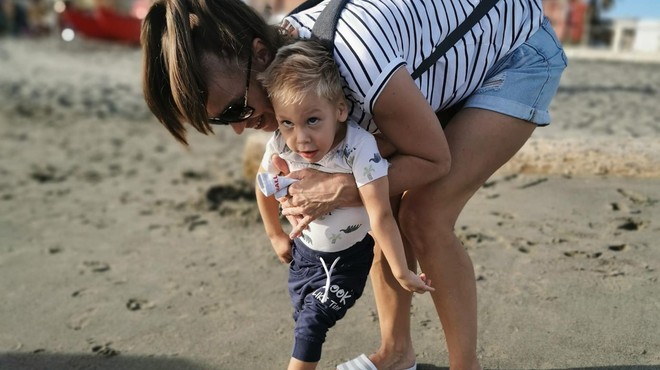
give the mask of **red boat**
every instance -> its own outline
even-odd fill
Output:
[[[122,42],[130,44],[140,44],[140,39],[141,19],[131,15],[122,15],[109,8],[100,6],[91,11],[86,11],[69,6],[67,6],[65,10],[61,13],[62,23],[65,27],[70,27],[76,32],[88,37]]]

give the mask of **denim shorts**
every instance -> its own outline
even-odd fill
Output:
[[[487,75],[482,86],[466,99],[464,107],[480,108],[494,111],[528,121],[540,126],[544,126],[550,124],[550,116],[548,110],[550,103],[558,88],[561,75],[567,64],[567,59],[559,40],[546,17],[541,27],[524,43],[495,64]]]

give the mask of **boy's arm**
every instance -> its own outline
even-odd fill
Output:
[[[405,289],[414,292],[422,293],[426,291],[433,291],[434,289],[430,287],[430,283],[423,274],[419,276],[409,269],[407,265],[404,249],[398,226],[393,216],[389,200],[388,178],[385,176],[359,187],[359,192],[369,217],[372,232],[387,260],[394,276]]]
[[[265,229],[267,235],[280,261],[284,263],[288,263],[292,260],[291,251],[291,241],[282,228],[279,217],[279,205],[273,196],[266,197],[255,182],[255,188],[256,198],[259,210]],[[259,172],[267,172],[261,168],[260,168]]]

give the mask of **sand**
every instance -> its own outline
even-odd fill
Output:
[[[56,39],[32,40],[1,39],[0,44],[0,334],[0,370],[129,369],[283,369],[290,355],[292,323],[285,283],[287,269],[277,261],[262,230],[250,184],[244,180],[240,158],[246,138],[221,129],[213,136],[192,135],[189,150],[176,143],[149,113],[141,98],[139,49],[80,40],[68,44]],[[475,264],[479,299],[479,356],[486,369],[660,369],[660,247],[660,68],[658,64],[588,60],[573,59],[551,110],[555,123],[538,131],[517,156],[483,186],[459,220],[457,230]],[[338,362],[375,349],[378,343],[377,316],[370,285],[365,295],[329,335],[320,369],[331,369]],[[449,366],[444,341],[429,295],[414,297],[412,322],[420,369],[442,369]]]

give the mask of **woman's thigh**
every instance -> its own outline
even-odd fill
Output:
[[[537,126],[547,125],[550,121],[548,109],[559,85],[560,78],[567,65],[567,60],[560,43],[547,20],[541,28],[521,46],[511,52],[493,67],[482,86],[472,94],[454,114],[444,116],[448,122],[444,130],[451,154],[451,168],[448,175],[436,182],[407,192],[401,204],[400,214],[404,229],[437,228],[444,230],[452,230],[458,216],[469,199],[493,173],[510,159],[524,144]]]
[[[403,228],[438,228],[446,230],[452,230],[460,212],[471,197],[495,171],[508,161],[522,146],[537,126],[527,121],[492,111],[472,108],[464,108],[454,116],[445,131],[451,154],[451,168],[448,174],[437,182],[406,192],[400,206],[400,221],[404,224]]]

